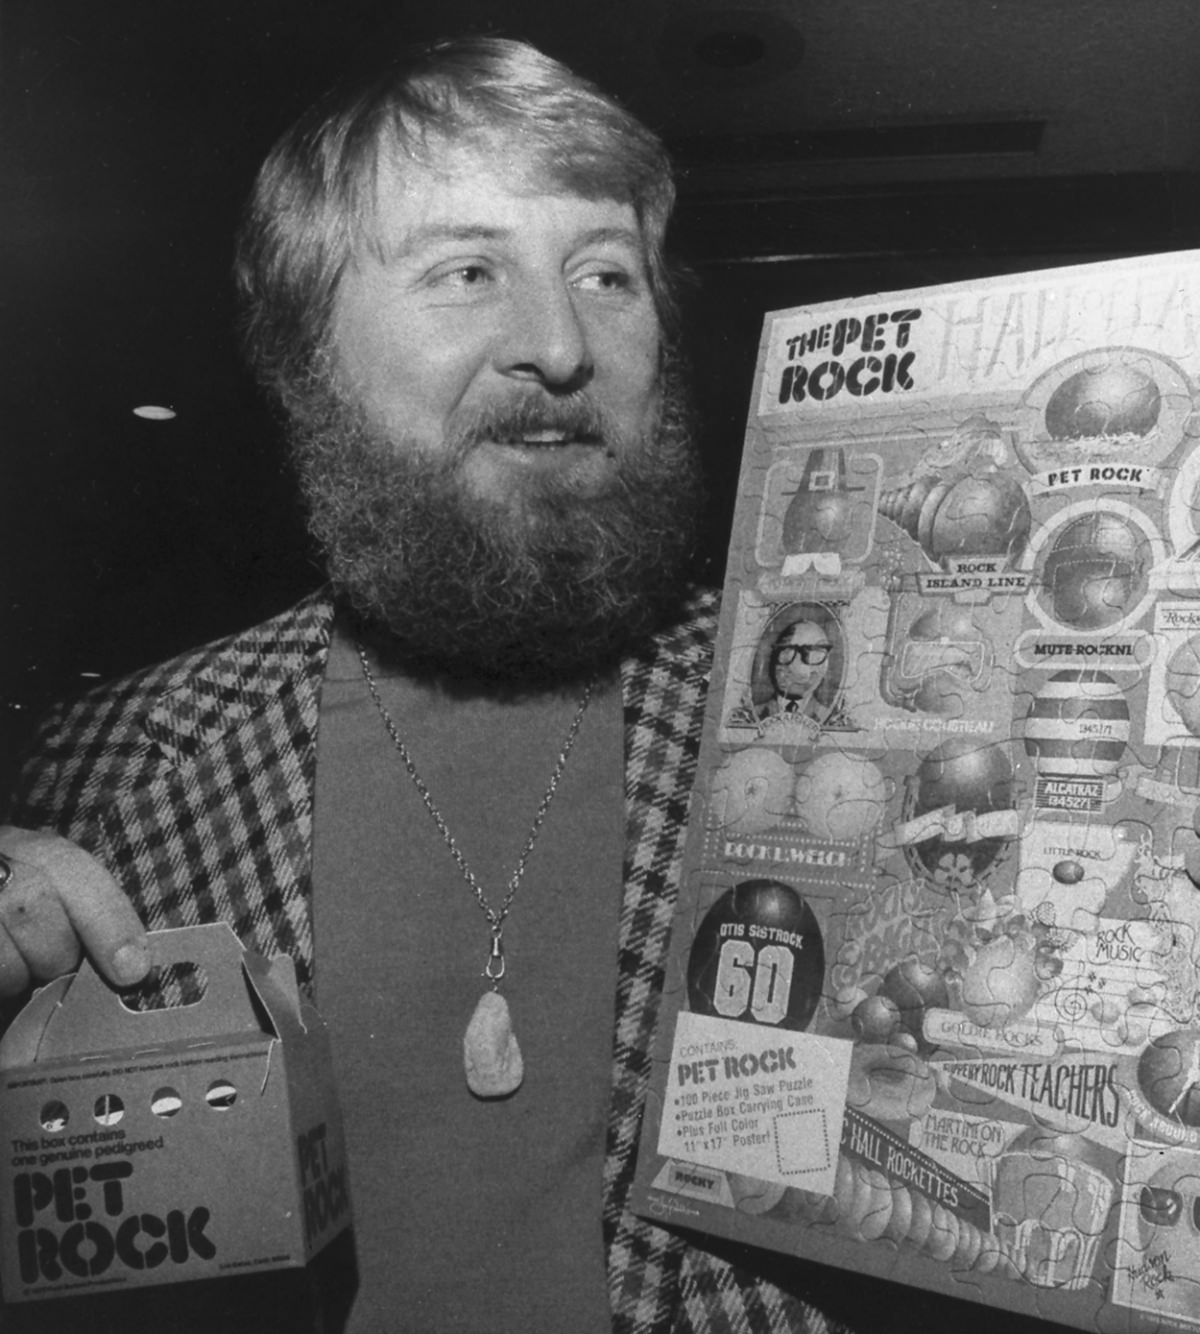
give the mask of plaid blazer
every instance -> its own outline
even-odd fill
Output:
[[[55,829],[93,852],[125,887],[151,930],[224,919],[247,946],[265,954],[289,952],[306,989],[315,977],[309,909],[312,819],[319,703],[334,613],[329,599],[316,594],[258,627],[97,690],[50,720],[43,729],[11,819],[23,827]],[[613,1080],[603,1206],[610,1292],[615,1334],[804,1330],[816,1334],[837,1328],[814,1308],[634,1215],[626,1207],[650,1066],[650,1048],[698,749],[716,617],[716,598],[701,594],[684,621],[622,667],[626,752],[627,851],[620,931]]]

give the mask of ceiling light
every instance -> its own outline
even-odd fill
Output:
[[[755,33],[742,30],[719,30],[705,34],[696,40],[693,49],[695,56],[701,63],[723,70],[746,67],[762,60],[766,53],[766,45],[763,39]]]
[[[655,47],[661,68],[677,78],[710,87],[719,81],[729,84],[761,83],[797,68],[802,60],[806,43],[792,18],[764,9],[703,9],[690,4],[679,8],[666,19]]]

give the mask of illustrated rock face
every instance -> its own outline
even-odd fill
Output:
[[[807,832],[814,837],[829,840],[857,839],[868,835],[881,821],[887,792],[887,783],[878,767],[868,759],[837,751],[828,751],[820,755],[805,767],[797,777],[795,791],[795,811],[805,822]]]
[[[886,671],[884,687],[889,702],[914,712],[956,716],[965,711],[965,698],[969,692],[987,689],[993,648],[972,617],[970,610],[942,598],[913,618],[894,647],[892,666]]]
[[[847,481],[844,453],[840,448],[830,447],[811,450],[798,487],[784,515],[782,537],[784,552],[793,553],[839,551],[853,532],[858,521],[856,492],[861,492],[861,487],[850,488]]]
[[[945,1008],[949,1002],[948,991],[944,977],[937,969],[913,959],[908,959],[892,968],[884,977],[877,995],[888,998],[897,1007],[899,1024],[915,1039],[921,1054],[927,1054],[934,1049],[924,1036],[924,1020],[926,1012],[933,1008]]]
[[[923,475],[908,485],[885,493],[879,504],[880,512],[907,532],[932,560],[945,564],[951,557],[1000,556],[1011,558],[1024,549],[1031,529],[1032,517],[1025,491],[1017,481],[999,473],[977,476],[956,472],[946,475]]]
[[[1131,733],[1130,709],[1123,687],[1107,673],[1092,669],[1069,669],[1053,674],[1035,695],[1024,726],[1025,751],[1036,760],[1039,773],[1070,776],[1106,777],[1115,773],[1123,756]],[[1200,675],[1193,684],[1200,687]]]
[[[1124,618],[1144,593],[1144,570],[1148,562],[1142,536],[1132,524],[1119,515],[1096,510],[1070,521],[1055,538],[1043,567],[1042,582],[1048,593],[1053,617],[1064,624],[1082,630],[1096,630],[1113,624]]]
[[[949,805],[960,809],[983,813],[1008,807],[1011,803],[1012,766],[1003,747],[980,742],[969,737],[951,737],[925,756],[917,771],[918,793],[916,814]]]
[[[923,758],[917,770],[911,816],[916,817],[948,807],[952,812],[982,815],[1012,807],[1012,766],[1004,746],[982,743],[969,737],[950,737]],[[948,891],[971,889],[996,861],[1006,843],[1000,837],[981,837],[967,842],[936,836],[916,845],[914,852],[921,869],[937,885]]]
[[[816,915],[796,890],[778,880],[744,880],[720,896],[704,916],[688,954],[688,1004],[695,1013],[779,1026],[783,1029],[805,1030],[811,1022],[825,983],[825,949]]]
[[[744,881],[724,893],[707,912],[692,942],[687,969],[687,986],[690,1009],[699,1014],[775,1025],[788,1029],[803,1031],[812,1020],[824,986],[824,949],[819,925],[811,908],[794,888],[769,878]]]
[[[1048,400],[1045,410],[1045,423],[1048,434],[1055,440],[1080,440],[1090,438],[1112,438],[1127,434],[1144,437],[1157,425],[1161,404],[1161,394],[1154,380],[1136,367],[1118,362],[1106,362],[1076,372],[1061,383]]]
[[[851,1016],[852,1027],[857,1040],[870,1043],[886,1043],[901,1026],[901,1012],[898,1005],[888,996],[878,994],[862,999]]]
[[[1032,943],[1004,934],[983,946],[964,974],[962,985],[962,1008],[970,1020],[981,1027],[997,1029],[1026,1014],[1036,1001],[1039,991],[1039,980],[1036,969],[1036,951]]]
[[[1188,730],[1193,735],[1200,736],[1200,636],[1192,636],[1175,650],[1168,662],[1165,679],[1166,692],[1171,704]]]
[[[1200,1127],[1200,1032],[1186,1029],[1171,1032],[1156,1038],[1143,1050],[1138,1063],[1138,1082],[1148,1102],[1163,1115],[1182,1125]]]
[[[777,751],[764,747],[748,747],[726,758],[714,777],[709,819],[711,824],[735,834],[756,834],[778,825],[792,809],[794,771]]]

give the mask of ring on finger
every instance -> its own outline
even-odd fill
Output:
[[[0,853],[0,890],[6,887],[13,877],[15,873],[12,863],[6,856]]]

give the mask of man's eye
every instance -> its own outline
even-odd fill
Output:
[[[624,291],[630,289],[633,284],[630,275],[622,270],[603,270],[582,275],[576,280],[577,285],[585,289],[606,292]]]
[[[487,283],[491,276],[490,271],[483,264],[465,264],[436,275],[435,282],[439,285],[463,288],[479,287]]]

